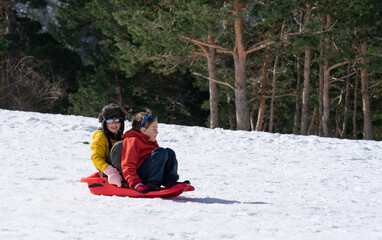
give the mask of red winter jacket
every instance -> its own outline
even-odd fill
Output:
[[[142,163],[149,157],[152,151],[159,147],[157,141],[153,142],[147,141],[150,138],[135,130],[131,129],[125,133],[123,137],[123,146],[121,156],[121,166],[124,178],[128,181],[129,185],[133,182],[136,183],[141,181],[137,173],[137,170]]]

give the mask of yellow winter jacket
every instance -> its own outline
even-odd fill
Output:
[[[106,163],[106,159],[109,154],[109,146],[107,138],[102,131],[103,130],[96,130],[93,135],[92,138],[92,142],[90,147],[92,150],[91,159],[95,167],[99,170],[103,172],[109,165],[110,164]],[[110,138],[112,145],[113,145],[118,141]]]

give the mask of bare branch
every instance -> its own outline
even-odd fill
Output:
[[[181,39],[190,41],[196,45],[198,46],[201,45],[201,46],[213,48],[219,50],[219,52],[226,53],[234,54],[233,53],[235,52],[231,50],[218,45],[206,43],[195,39],[187,36],[182,35],[184,36],[181,36]]]
[[[332,66],[325,70],[328,72],[329,72],[334,69],[347,64],[349,63],[347,60],[341,63],[338,63]]]
[[[342,77],[338,78],[332,77],[333,80],[330,82],[332,83],[340,81],[343,81],[341,80],[351,76],[355,74],[355,72],[354,72],[352,73],[351,73]]]
[[[275,98],[279,98],[289,96],[295,96],[293,97],[297,96],[297,94],[293,92],[294,93],[288,93],[280,95],[275,96]],[[272,96],[261,96],[261,98],[272,98]]]
[[[246,51],[246,55],[247,54],[260,50],[269,46],[270,45],[274,44],[275,42],[270,40],[267,40],[257,43],[251,47]]]
[[[147,57],[144,59],[151,60],[168,59],[173,59],[190,58],[194,58],[200,56],[206,57],[205,56],[203,53],[199,52],[193,52],[193,55],[180,56],[174,55],[163,55],[157,56]]]
[[[191,74],[197,75],[195,76],[199,76],[208,80],[224,85],[229,87],[234,90],[235,90],[235,87],[234,87],[228,83],[226,82],[219,81],[203,75],[199,73],[194,72]]]
[[[290,96],[294,96],[294,97],[298,95],[294,92],[290,93],[288,93],[280,95],[275,96],[275,98],[278,98]],[[252,98],[248,101],[249,103],[259,98],[266,98],[264,99],[272,98],[272,96],[259,96],[261,97],[256,97]]]
[[[374,84],[368,88],[372,89],[376,87],[377,87],[377,86],[382,84],[382,81],[379,81],[375,84]]]
[[[208,58],[209,54],[208,56],[208,51],[205,46],[202,45],[198,43],[193,43],[196,45],[203,51],[204,55]]]

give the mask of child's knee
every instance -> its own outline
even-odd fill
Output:
[[[154,157],[158,158],[162,158],[167,159],[168,157],[168,151],[165,149],[161,147],[160,147],[156,149],[152,152],[151,156],[154,158]]]
[[[175,156],[175,154],[174,150],[173,150],[170,148],[166,148],[166,150],[168,154],[168,156]]]

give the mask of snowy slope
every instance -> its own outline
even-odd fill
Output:
[[[382,239],[382,142],[345,140],[307,136],[286,135],[257,132],[234,131],[160,124],[158,140],[160,146],[173,148],[178,155],[180,180],[190,179],[197,191],[185,193],[175,199],[138,199],[90,195],[86,184],[80,182],[81,177],[87,176],[96,171],[90,159],[90,144],[93,131],[100,126],[95,118],[0,110],[0,232],[0,239],[295,239]],[[126,122],[126,129],[130,129],[130,122]]]

